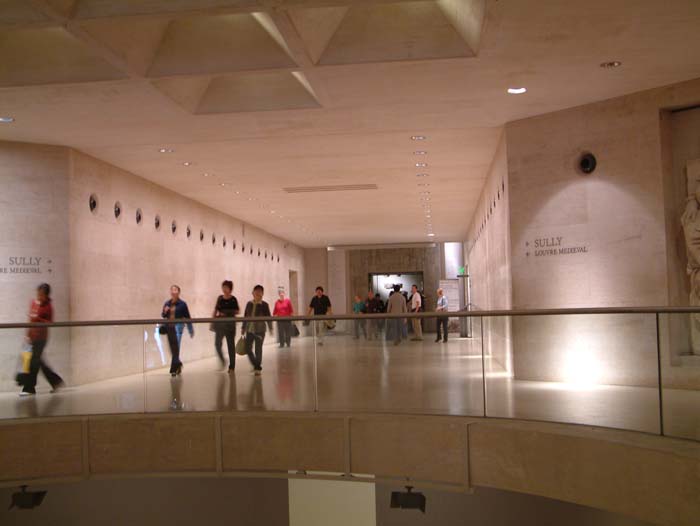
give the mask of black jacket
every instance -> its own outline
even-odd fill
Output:
[[[249,301],[246,306],[244,314],[244,317],[271,317],[271,313],[269,305],[267,302],[263,301],[258,305],[256,310],[254,311],[254,301]],[[251,322],[252,326],[250,332],[257,334],[265,334],[266,331],[265,322]],[[249,322],[244,322],[242,329],[244,333],[248,331]],[[270,330],[272,330],[272,322],[268,320],[267,325]]]

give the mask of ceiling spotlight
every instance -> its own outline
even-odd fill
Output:
[[[212,175],[208,173],[204,173],[203,176],[205,177],[209,177]]]
[[[431,232],[427,234],[429,237],[434,237],[435,235],[435,234]]]
[[[427,155],[428,152],[427,151],[419,150],[417,151],[413,151],[414,155]]]
[[[220,183],[221,188],[222,187],[226,186],[226,183]]]
[[[510,94],[523,94],[527,92],[527,88],[523,87],[511,87],[506,90]]]
[[[15,119],[13,117],[7,116],[4,116],[0,117],[0,123],[10,123],[14,122]]]
[[[415,141],[419,141],[426,140],[426,136],[420,135],[415,135],[410,138]]]
[[[427,167],[427,163],[421,162],[417,163],[415,163],[415,166],[420,168],[421,167]]]
[[[427,177],[430,175],[427,173],[420,173],[415,175],[417,176],[415,177]]]
[[[600,64],[600,67],[606,69],[610,69],[620,67],[623,63],[619,61],[610,61],[608,62],[604,62]]]
[[[173,149],[167,148],[160,148],[159,151],[161,153],[173,153],[174,151]]]
[[[240,191],[235,191],[236,196],[237,195],[240,195]]]
[[[188,161],[186,161],[182,163],[184,164],[182,165],[186,166],[190,166],[192,163]]]

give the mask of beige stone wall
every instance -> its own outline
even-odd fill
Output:
[[[487,310],[511,309],[511,294],[510,229],[507,148],[504,135],[501,139],[480,198],[478,207],[469,229],[468,258],[468,268],[471,284],[471,302],[476,309]],[[512,373],[511,338],[511,321],[508,317],[483,318],[480,323],[475,323],[476,337],[482,337],[481,328],[483,326],[483,339],[484,351],[492,357],[508,373]]]
[[[0,142],[0,220],[2,224],[0,235],[0,322],[25,322],[31,300],[39,283],[48,281],[53,289],[54,308],[56,320],[70,319],[69,294],[70,261],[68,244],[69,234],[67,222],[68,184],[68,150],[59,147],[5,142]],[[17,389],[14,379],[25,331],[21,330],[0,330],[0,391]],[[45,357],[62,375],[70,365],[68,331],[56,329],[51,333]],[[12,258],[25,258],[24,265],[13,264]]]
[[[234,293],[243,307],[250,298],[253,286],[259,283],[264,285],[268,302],[274,302],[279,286],[289,290],[289,270],[298,270],[303,291],[304,258],[302,250],[288,242],[115,167],[74,150],[71,155],[70,191],[71,273],[71,310],[73,319],[86,320],[103,319],[158,318],[172,283],[178,284],[193,317],[210,317],[223,279],[234,280]],[[72,353],[74,383],[81,383],[137,372],[143,368],[144,328],[122,328],[75,329]],[[213,335],[204,324],[196,327],[194,340],[184,339],[183,358],[190,360],[213,355]],[[88,202],[91,193],[99,198],[97,213],[89,211]],[[154,353],[153,328],[149,327],[146,351]],[[113,211],[118,200],[123,214],[116,220]],[[141,209],[143,219],[140,225],[135,221],[136,209]],[[154,219],[157,214],[161,220],[160,230],[155,230]],[[175,234],[170,230],[173,219],[178,226]],[[190,240],[185,235],[189,224],[192,234]],[[204,241],[199,240],[200,229],[204,232]]]
[[[667,257],[667,230],[664,197],[661,110],[696,103],[700,97],[700,80],[657,89],[507,124],[508,164],[510,187],[512,278],[513,308],[657,306],[669,304],[669,263]],[[655,385],[657,373],[654,318],[647,316],[626,316],[613,323],[591,319],[575,332],[553,334],[551,320],[518,319],[513,322],[515,376],[522,379],[563,380],[562,370],[542,367],[543,363],[567,361],[574,363],[580,358],[595,364],[605,383]],[[593,174],[583,175],[577,168],[578,156],[587,151],[595,153],[599,166]],[[603,334],[629,335],[616,341],[614,348],[599,343]],[[558,255],[541,255],[538,245],[548,240]],[[558,254],[558,248],[584,247],[585,252]],[[664,365],[670,365],[670,356],[664,356]]]
[[[278,286],[289,290],[289,270],[298,271],[300,290],[305,290],[303,249],[178,194],[84,154],[61,147],[0,142],[0,200],[4,225],[0,243],[0,270],[2,293],[0,321],[25,321],[28,305],[39,281],[51,282],[57,320],[90,320],[158,318],[171,283],[178,283],[194,317],[210,317],[223,279],[233,279],[237,296],[243,307],[256,283],[264,285],[268,302],[275,300]],[[161,365],[151,326],[52,329],[46,357],[70,385],[141,372],[145,364]],[[14,330],[0,333],[0,390],[12,390],[24,331]],[[213,336],[204,325],[197,327],[195,340],[186,340],[183,347],[185,362],[213,354]],[[43,258],[37,266],[40,273],[15,274],[9,272],[12,257]],[[88,204],[91,193],[98,197],[98,209],[91,213]],[[119,219],[114,218],[114,203],[120,202],[122,213]],[[156,214],[162,219],[159,232],[153,227]],[[136,209],[142,210],[142,224],[135,223]],[[144,360],[144,351],[159,358]],[[192,232],[191,240],[184,235],[189,224]],[[171,221],[176,220],[177,232],[171,233]],[[205,234],[204,242],[199,241],[200,228]],[[167,343],[163,342],[167,359]]]

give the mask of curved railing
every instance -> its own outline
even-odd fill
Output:
[[[49,340],[42,357],[66,382],[54,394],[40,372],[36,396],[18,397],[19,389],[13,384],[15,373],[24,371],[20,355],[26,331],[41,324],[0,323],[0,418],[10,418],[176,411],[283,411],[397,413],[508,418],[591,425],[700,440],[700,355],[692,354],[694,335],[691,330],[700,309],[654,307],[524,310],[464,311],[446,313],[331,315],[336,327],[326,331],[330,317],[251,318],[191,320],[193,337],[181,322],[156,319],[57,322],[49,326]],[[262,374],[255,376],[247,356],[237,356],[235,370],[228,372],[227,335],[236,330],[236,342],[244,324],[266,334],[262,347]],[[183,369],[170,376],[170,342],[180,339]],[[448,342],[436,341],[437,319],[447,319],[450,329]],[[291,338],[291,347],[279,347],[278,333],[296,327],[300,334]],[[470,337],[462,337],[460,319],[470,320]],[[424,332],[423,341],[411,341],[418,323]],[[223,362],[216,356],[216,340],[222,340]],[[251,337],[253,359],[256,336]]]

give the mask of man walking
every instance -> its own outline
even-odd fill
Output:
[[[437,318],[437,336],[435,342],[440,342],[442,337],[444,343],[448,341],[448,324],[449,318],[446,316],[441,316]],[[448,310],[448,300],[444,293],[443,288],[438,288],[437,293],[438,298],[437,301],[436,312],[441,313],[446,313]],[[441,337],[441,328],[443,334]]]
[[[307,315],[325,316],[332,313],[332,308],[330,300],[324,293],[324,290],[322,286],[318,286],[315,291],[315,294],[310,303]],[[318,345],[323,346],[323,339],[326,329],[326,320],[319,320],[314,322],[316,330],[315,331]]]
[[[387,303],[387,314],[403,314],[408,311],[406,301],[403,295],[400,293],[401,285],[394,285],[394,293],[391,294]],[[403,326],[406,322],[405,318],[390,319],[389,322],[393,328],[394,341],[394,345],[399,345],[402,337],[402,330]]]
[[[411,312],[416,313],[420,312],[422,305],[422,299],[420,293],[418,292],[418,288],[416,284],[412,285],[411,304]],[[414,333],[414,338],[413,336],[412,341],[422,341],[423,339],[421,322],[421,318],[412,318],[412,325]]]

